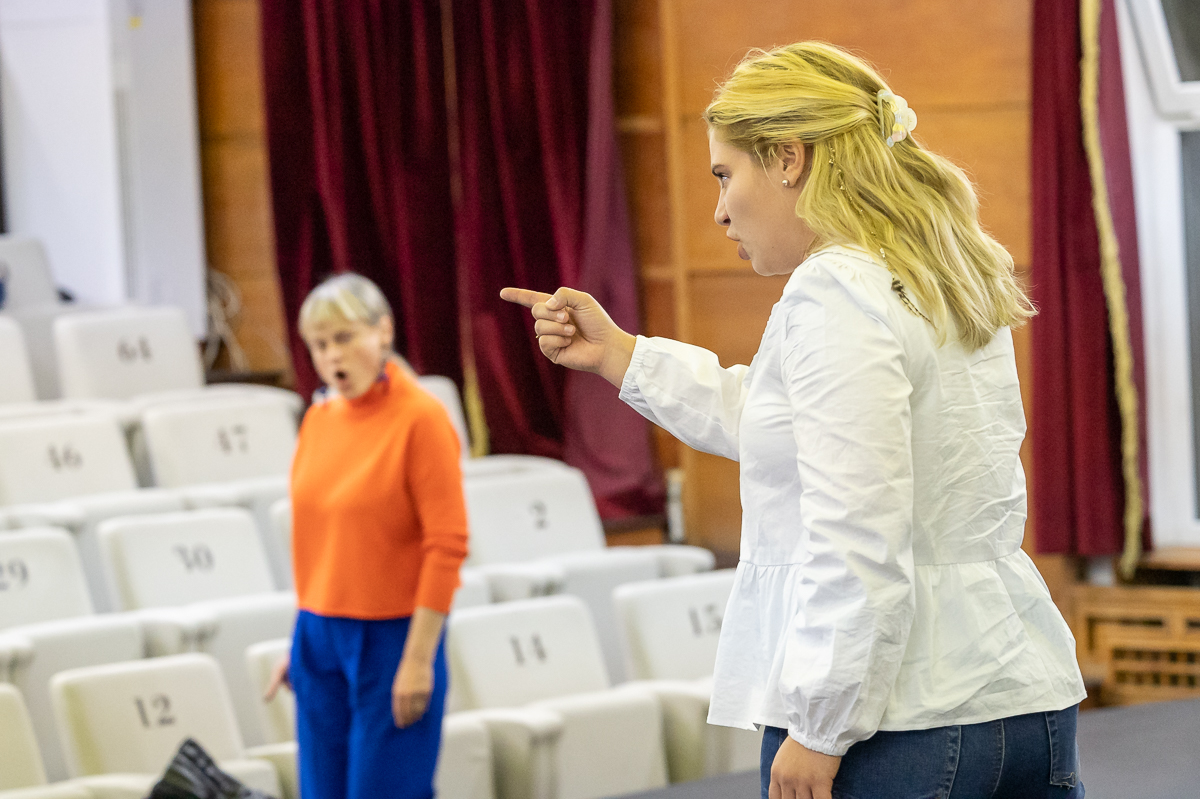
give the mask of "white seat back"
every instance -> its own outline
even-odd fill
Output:
[[[294,417],[289,407],[277,399],[249,394],[231,394],[218,399],[171,403],[151,407],[142,416],[142,428],[155,485],[169,487],[221,482],[288,474],[295,446],[296,430]]]
[[[103,398],[126,399],[139,394],[178,389],[200,388],[203,384],[199,352],[182,309],[167,307],[124,307],[92,311],[62,316],[56,319],[53,326],[62,395],[69,398]]]
[[[291,502],[289,497],[284,497],[273,502],[268,509],[269,524],[268,533],[272,537],[279,552],[286,553],[288,562],[291,563],[292,543],[292,517]]]
[[[486,575],[475,569],[463,566],[460,570],[460,584],[454,597],[452,610],[459,610],[467,608],[490,604],[491,598],[489,582]]]
[[[161,773],[185,738],[194,738],[216,761],[242,758],[244,748],[234,717],[232,704],[217,662],[205,654],[183,655],[70,670],[56,675],[50,683],[56,719],[61,731],[71,773],[76,776],[121,772]]]
[[[12,319],[0,315],[0,404],[36,401],[36,394],[33,375],[23,334],[19,325]]]
[[[51,704],[49,686],[51,676],[67,669],[140,659],[146,656],[146,642],[141,622],[131,614],[104,614],[24,626],[0,632],[0,679],[14,684],[23,694],[38,742],[48,780],[59,781],[70,776],[64,759]]]
[[[621,585],[614,592],[614,600],[620,621],[619,627],[630,677],[634,679],[697,679],[712,676],[719,633],[735,577],[734,569]]]
[[[0,235],[0,278],[5,284],[5,294],[4,311],[38,305],[50,305],[59,303],[59,297],[44,248],[38,239],[16,235]]]
[[[449,621],[448,643],[453,682],[461,689],[460,700],[465,709],[516,706],[539,700],[607,689],[609,684],[597,636],[586,606],[576,597],[560,596],[511,602],[464,609],[453,614]]]
[[[0,760],[0,791],[43,785],[46,781],[40,753],[26,706],[19,691],[15,686],[0,684],[0,752],[4,753]]]
[[[174,606],[215,599],[271,592],[274,586],[266,556],[252,516],[241,508],[221,508],[168,514],[120,517],[102,522],[97,529],[104,564],[117,591],[117,607],[131,609]]]
[[[195,650],[213,656],[219,663],[232,700],[242,737],[248,747],[273,742],[272,731],[265,728],[256,707],[262,705],[261,692],[248,673],[246,667],[246,652],[252,645],[292,635],[296,612],[296,596],[288,591],[194,604],[184,609],[196,625],[197,635],[193,645]]]
[[[62,395],[59,379],[58,356],[53,333],[54,324],[59,318],[87,312],[90,308],[74,304],[43,304],[14,308],[4,312],[21,326],[34,382],[37,398],[42,400],[59,399]]]
[[[295,740],[295,702],[293,693],[287,689],[280,689],[270,702],[263,701],[261,697],[269,685],[274,668],[285,658],[290,656],[291,638],[279,638],[257,643],[247,647],[245,654],[246,667],[250,681],[258,697],[252,706],[257,710],[259,721],[265,739],[269,744]]]
[[[456,384],[448,377],[437,375],[424,375],[417,378],[419,385],[441,402],[445,408],[458,435],[463,453],[467,453],[470,448],[470,440],[461,397]]]
[[[121,430],[111,417],[98,414],[0,421],[0,505],[46,502],[82,495],[135,489],[137,484]]]
[[[93,610],[87,583],[75,543],[66,531],[53,527],[0,533],[0,629],[15,626],[91,614]]]
[[[565,468],[527,471],[468,480],[463,483],[471,531],[471,564],[481,564],[524,561],[555,554],[602,549],[605,545],[603,529],[585,477],[576,469]]]

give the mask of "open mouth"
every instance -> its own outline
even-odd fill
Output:
[[[334,374],[335,378],[339,381],[346,381],[348,378],[348,373],[344,370],[337,370]]]

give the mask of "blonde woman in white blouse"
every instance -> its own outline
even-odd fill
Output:
[[[618,328],[591,296],[564,287],[552,295],[506,288],[503,298],[531,307],[541,351],[559,365],[599,373],[621,389],[620,398],[694,448],[740,461],[742,514],[740,563],[720,638],[709,721],[721,725],[763,729],[762,790],[763,799],[1083,797],[1074,738],[1077,704],[1085,697],[1071,634],[1021,544],[1026,516],[1025,481],[1018,454],[1025,430],[1010,330],[1034,313],[1014,276],[1011,256],[979,227],[975,194],[964,173],[911,138],[917,117],[866,63],[833,46],[805,42],[747,56],[706,109],[713,171],[721,186],[715,217],[759,275],[791,275],[750,365],[722,369],[714,353],[672,340],[631,336]]]

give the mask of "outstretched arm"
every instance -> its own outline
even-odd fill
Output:
[[[552,295],[524,289],[505,288],[500,297],[531,309],[541,351],[554,363],[598,374],[622,390],[620,398],[649,420],[662,427],[693,448],[737,460],[739,419],[745,399],[745,366],[721,367],[716,355],[704,349],[667,339],[635,337],[620,329],[590,294],[562,287]]]

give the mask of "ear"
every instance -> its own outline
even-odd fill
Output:
[[[389,316],[382,316],[379,321],[378,326],[379,331],[385,342],[389,350],[394,349],[394,324],[393,319]]]
[[[780,170],[780,180],[787,180],[790,187],[800,187],[801,177],[805,174],[807,166],[806,149],[802,143],[798,141],[786,143],[780,146],[777,151],[777,157]]]

